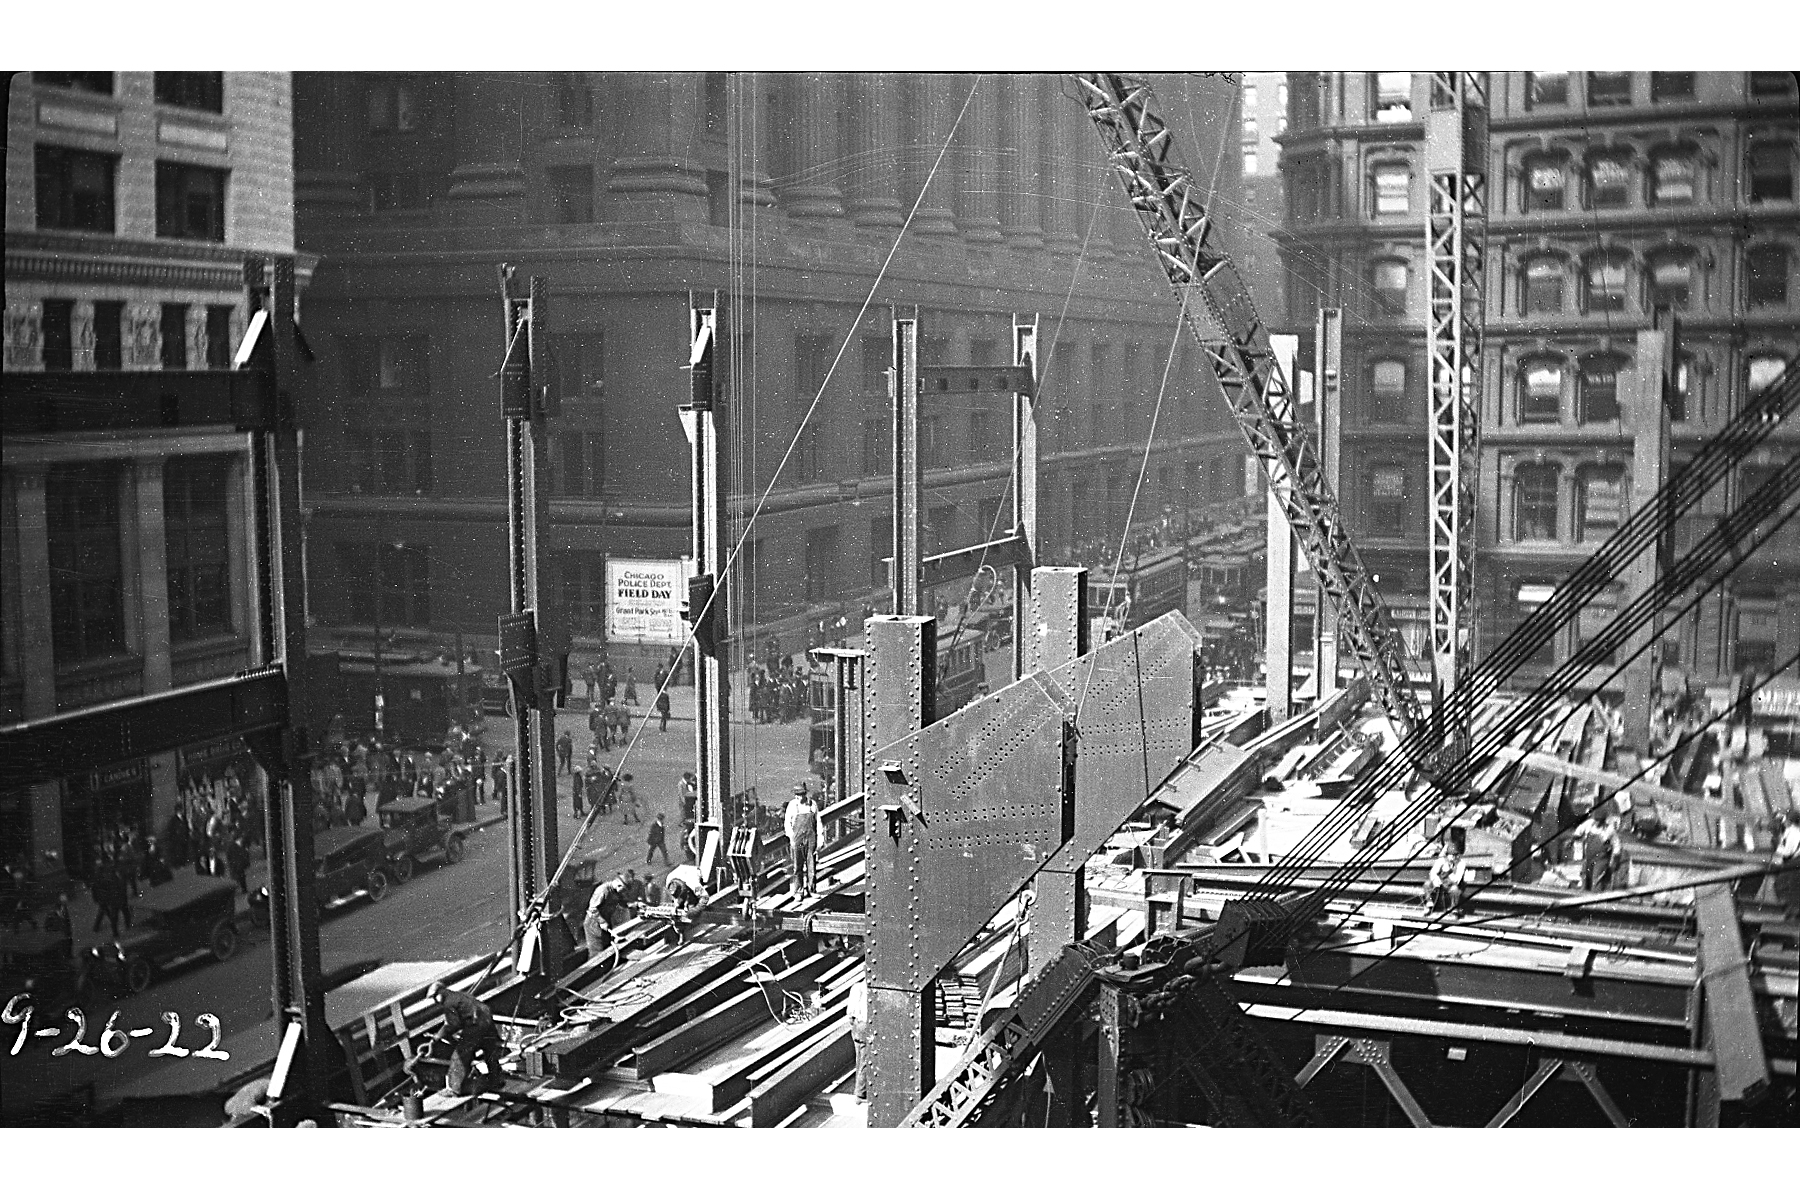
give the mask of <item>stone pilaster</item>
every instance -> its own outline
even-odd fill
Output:
[[[1039,148],[1044,166],[1041,211],[1045,245],[1052,253],[1073,255],[1080,250],[1082,229],[1077,202],[1082,159],[1077,150],[1078,121],[1088,120],[1077,103],[1064,94],[1063,75],[1035,76],[1036,104],[1043,117],[1039,122]]]
[[[845,216],[843,196],[835,180],[843,150],[838,144],[838,113],[850,99],[842,73],[807,72],[788,78],[787,84],[792,120],[792,184],[783,189],[783,206],[791,218],[808,221],[828,220]]]
[[[364,122],[362,77],[347,72],[329,72],[300,77],[294,89],[294,152],[296,209],[301,218],[317,218],[329,221],[363,209],[362,176],[355,158]]]
[[[19,582],[16,616],[9,611],[8,640],[11,647],[16,620],[18,667],[23,689],[23,714],[27,720],[53,715],[56,711],[46,496],[44,466],[32,465],[7,470],[6,481],[10,522],[7,550]],[[61,787],[53,782],[32,786],[28,812],[30,846],[40,878],[60,875],[62,867]]]
[[[162,341],[159,305],[143,302],[128,302],[122,316],[122,367],[127,370],[160,370]]]
[[[779,168],[783,130],[778,127],[774,105],[768,102],[775,96],[776,78],[762,73],[748,73],[741,76],[740,103],[754,114],[753,119],[730,123],[732,138],[745,137],[753,138],[757,144],[743,148],[745,152],[733,156],[741,163],[738,202],[746,211],[743,216],[746,226],[759,219],[755,210],[775,208],[776,200],[771,173]]]
[[[134,459],[131,473],[134,481],[140,583],[138,625],[142,632],[143,684],[145,693],[167,690],[173,684],[169,599],[166,550],[167,546],[164,500],[164,459]],[[151,828],[159,828],[174,810],[178,796],[175,755],[171,752],[149,757],[148,764],[151,785]]]
[[[908,76],[909,108],[913,114],[911,143],[903,157],[902,170],[908,196],[921,195],[911,227],[912,234],[927,238],[957,236],[953,206],[956,191],[954,150],[941,154],[958,111],[961,96],[952,94],[954,76],[943,74]]]
[[[849,215],[857,226],[871,228],[894,228],[900,226],[904,216],[898,198],[898,165],[896,156],[901,145],[901,88],[899,79],[892,73],[857,73],[849,75],[846,100],[850,106],[852,146],[847,182]]]
[[[1036,103],[1037,77],[1032,75],[998,75],[993,78],[999,93],[999,124],[998,141],[1001,232],[1014,249],[1040,250],[1045,244],[1039,198],[1046,192],[1044,164],[1039,157],[1039,111]]]
[[[456,72],[454,116],[456,158],[448,193],[457,224],[480,226],[516,224],[523,220],[526,177],[520,160],[523,135],[523,89],[518,81],[505,74],[482,72]]]
[[[705,221],[707,214],[707,184],[695,144],[699,123],[699,77],[689,73],[647,72],[625,75],[622,85],[619,149],[607,190],[615,197],[615,210],[621,220],[661,223]]]
[[[4,350],[4,366],[7,371],[42,370],[41,319],[41,304],[35,301],[7,304],[5,309]]]
[[[96,342],[93,319],[94,309],[92,300],[78,300],[73,305],[71,328],[72,371],[91,371],[95,369],[94,351]]]
[[[976,246],[989,247],[1002,241],[1001,224],[998,216],[999,188],[999,90],[1004,86],[1003,77],[987,74],[977,76],[954,76],[957,92],[969,97],[967,109],[946,165],[956,164],[956,224],[965,239]]]

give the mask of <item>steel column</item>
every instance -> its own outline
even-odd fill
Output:
[[[1634,512],[1663,489],[1669,472],[1670,420],[1666,400],[1675,372],[1675,332],[1672,319],[1666,311],[1660,313],[1662,328],[1638,331],[1626,410],[1633,436],[1629,510]],[[1650,630],[1644,629],[1631,639],[1622,652],[1626,662],[1624,677],[1624,745],[1641,754],[1647,753],[1660,671],[1660,637],[1650,646]],[[1659,567],[1670,560],[1666,553],[1672,543],[1673,521],[1657,545],[1639,554],[1624,573],[1626,603],[1654,589]]]
[[[1266,539],[1266,581],[1264,618],[1266,695],[1270,722],[1286,721],[1292,710],[1292,636],[1294,553],[1294,534],[1283,517],[1285,502],[1278,494],[1286,481],[1272,474],[1268,479],[1265,521]],[[1284,379],[1295,379],[1295,363],[1298,352],[1298,338],[1293,335],[1270,335],[1270,350]],[[1293,396],[1284,396],[1284,418],[1298,422]]]
[[[1027,649],[1021,664],[1021,676],[1054,669],[1088,654],[1090,630],[1087,609],[1087,569],[1079,567],[1037,567],[1033,572],[1029,608],[1016,623],[1016,641]],[[1036,903],[1031,918],[1026,961],[1040,973],[1053,959],[1060,948],[1085,938],[1085,856],[1067,868],[1055,864],[1039,873],[1035,886]]]
[[[1718,1096],[1721,1101],[1755,1105],[1771,1085],[1769,1065],[1761,1034],[1736,905],[1726,884],[1715,884],[1695,889],[1695,914],[1700,950],[1696,966],[1700,968],[1706,1027],[1716,1063]]]
[[[918,319],[916,313],[904,318],[896,312],[893,319],[893,368],[889,379],[894,403],[892,468],[894,481],[892,594],[894,614],[904,616],[919,615],[923,608],[921,573],[922,471],[918,443],[919,432]]]
[[[725,594],[728,550],[726,508],[729,485],[725,455],[729,387],[721,387],[722,316],[716,292],[705,307],[690,299],[690,404],[682,410],[691,445],[691,549],[695,579],[702,582],[699,592],[690,584],[689,619],[695,626],[694,664],[696,705],[695,746],[698,804],[696,816],[701,868],[717,864],[730,838],[730,805],[728,607]]]
[[[1031,597],[1036,584],[1034,568],[1038,560],[1038,512],[1039,504],[1037,390],[1038,323],[1035,314],[1028,322],[1015,314],[1013,321],[1013,363],[1029,372],[1032,383],[1030,391],[1013,393],[1013,465],[1015,474],[1012,534],[1025,542],[1024,558],[1013,565],[1014,596],[1013,617],[1014,679],[1027,675],[1028,641],[1027,622],[1035,607]]]
[[[1430,478],[1431,607],[1430,628],[1436,695],[1446,705],[1471,664],[1472,578],[1483,299],[1482,249],[1486,218],[1486,98],[1483,77],[1472,72],[1433,72],[1425,128],[1425,155],[1428,190],[1425,231],[1428,265],[1427,333],[1431,403]],[[1469,714],[1463,710],[1435,714],[1449,742],[1466,739]]]

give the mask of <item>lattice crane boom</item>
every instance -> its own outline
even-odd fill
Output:
[[[1405,745],[1423,722],[1423,712],[1412,687],[1405,646],[1340,518],[1339,504],[1328,484],[1319,455],[1297,417],[1289,385],[1271,351],[1268,334],[1256,312],[1245,284],[1220,243],[1200,189],[1174,156],[1171,132],[1154,110],[1147,82],[1118,73],[1077,73],[1086,107],[1171,284],[1185,301],[1186,319],[1219,383],[1237,424],[1259,462],[1324,592],[1338,614],[1343,645],[1355,656]]]

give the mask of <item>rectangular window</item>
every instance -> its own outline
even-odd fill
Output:
[[[187,306],[180,304],[162,304],[160,319],[161,347],[161,365],[164,370],[187,370],[189,365],[187,342]]]
[[[1377,72],[1374,77],[1375,88],[1374,119],[1380,123],[1404,122],[1412,120],[1412,76],[1410,72]]]
[[[1786,305],[1788,297],[1788,252],[1780,245],[1767,244],[1750,248],[1746,253],[1746,296],[1748,304],[1753,307]]]
[[[557,113],[559,123],[565,127],[586,128],[591,126],[593,118],[593,100],[592,89],[577,76],[564,76],[558,81],[557,96]]]
[[[975,338],[970,341],[970,365],[986,366],[1002,365],[998,340],[990,338]]]
[[[1687,309],[1690,301],[1693,262],[1688,257],[1669,257],[1651,261],[1649,269],[1649,301],[1652,308],[1667,307],[1680,311]]]
[[[1379,259],[1371,265],[1371,284],[1377,304],[1382,311],[1389,315],[1405,314],[1408,285],[1408,271],[1406,262],[1396,259]]]
[[[547,170],[553,221],[563,224],[590,224],[594,218],[593,205],[594,201],[593,170],[591,165],[554,166]]]
[[[122,366],[123,331],[122,327],[123,303],[115,301],[95,301],[94,306],[95,370],[120,370]]]
[[[1653,72],[1651,74],[1651,97],[1653,102],[1667,102],[1695,99],[1696,72],[1691,71],[1677,72]]]
[[[816,482],[826,477],[826,459],[823,433],[820,422],[812,421],[802,430],[796,445],[795,468],[796,477],[803,482]]]
[[[1560,312],[1564,305],[1564,266],[1555,259],[1538,258],[1525,265],[1523,311],[1525,315]]]
[[[154,72],[154,92],[156,103],[217,113],[223,112],[223,72],[162,72]]]
[[[36,85],[67,88],[71,90],[100,95],[112,95],[114,90],[114,74],[109,71],[60,72],[34,71],[31,76]]]
[[[1752,145],[1748,154],[1749,202],[1753,204],[1766,203],[1791,203],[1794,198],[1793,171],[1793,153],[1787,145],[1763,143]]]
[[[838,594],[837,565],[839,541],[839,529],[835,526],[809,530],[806,535],[805,552],[805,598],[810,601],[829,600]]]
[[[1247,145],[1254,145],[1259,138],[1257,117],[1249,113],[1242,120],[1241,140]]]
[[[1750,71],[1749,90],[1751,99],[1759,101],[1780,100],[1792,97],[1796,90],[1796,80],[1794,72],[1780,71]]]
[[[583,328],[552,334],[552,341],[555,372],[559,394],[565,403],[603,399],[605,390],[606,344],[604,328]]]
[[[1539,106],[1564,105],[1568,104],[1568,72],[1531,72],[1529,76],[1529,105],[1534,108]]]
[[[835,348],[831,335],[797,334],[795,338],[795,397],[802,413],[820,395],[831,367]]]
[[[1565,207],[1566,181],[1564,164],[1560,161],[1537,160],[1525,164],[1527,187],[1525,208],[1529,211],[1560,211]]]
[[[174,238],[222,242],[225,238],[226,170],[160,161],[156,165],[156,235],[160,238]]]
[[[1596,259],[1586,265],[1586,308],[1592,312],[1623,312],[1626,306],[1627,261],[1624,257]]]
[[[1406,380],[1406,364],[1399,360],[1380,360],[1373,363],[1371,369],[1371,420],[1386,423],[1402,422],[1407,418],[1405,398]]]
[[[1247,84],[1241,87],[1241,108],[1246,114],[1256,111],[1258,97],[1256,84]]]
[[[45,371],[69,371],[73,369],[73,343],[72,339],[73,301],[64,299],[45,299],[42,305],[41,338],[43,367]]]
[[[1786,369],[1786,360],[1772,355],[1759,355],[1751,358],[1747,365],[1747,391],[1753,397],[1758,395],[1779,379]]]
[[[1094,395],[1116,395],[1117,380],[1112,377],[1110,344],[1103,342],[1095,342],[1091,345],[1090,356],[1091,379],[1090,385]]]
[[[429,548],[383,544],[377,548],[378,568],[378,596],[383,626],[428,627],[431,620]]]
[[[388,392],[426,393],[429,389],[429,341],[424,335],[388,335],[376,339],[375,382],[380,390]]]
[[[1691,205],[1696,199],[1696,165],[1693,157],[1682,154],[1666,154],[1657,156],[1653,163],[1652,188],[1652,203],[1660,207]]]
[[[441,177],[415,172],[369,172],[365,177],[368,185],[373,209],[377,211],[427,209],[436,197],[436,185]]]
[[[60,667],[125,650],[118,470],[113,464],[52,465],[47,475],[45,491],[50,578],[53,660]]]
[[[1601,359],[1583,363],[1580,376],[1581,394],[1581,423],[1601,423],[1618,421],[1620,414],[1617,387],[1619,363],[1611,359]]]
[[[994,435],[992,417],[990,413],[985,411],[974,411],[969,414],[969,446],[975,461],[987,461],[995,456]]]
[[[888,374],[892,364],[892,338],[885,336],[865,336],[860,339],[861,389],[865,394],[884,397],[888,395]]]
[[[1623,516],[1624,492],[1624,474],[1622,468],[1585,469],[1578,480],[1576,526],[1576,541],[1594,543],[1603,542],[1619,528]]]
[[[1547,583],[1520,583],[1514,595],[1513,618],[1516,625],[1522,623],[1553,598],[1555,590],[1554,585]],[[1529,665],[1546,668],[1554,666],[1556,659],[1556,638],[1550,638],[1527,660]]]
[[[1558,423],[1561,418],[1560,407],[1563,371],[1560,365],[1553,363],[1528,364],[1522,371],[1523,383],[1520,405],[1520,423]]]
[[[230,631],[230,561],[227,518],[228,460],[217,457],[178,457],[167,460],[164,471],[164,502],[167,554],[167,580],[171,637],[178,642]]]
[[[587,496],[587,473],[585,436],[582,431],[565,428],[559,432],[556,440],[561,453],[560,471],[558,475],[559,493],[568,496]]]
[[[936,469],[951,466],[951,452],[945,428],[945,417],[938,415],[921,417],[919,424],[919,440],[918,452],[921,469]]]
[[[1557,509],[1558,473],[1553,467],[1520,467],[1515,476],[1515,491],[1514,540],[1554,540],[1557,535]]]
[[[114,233],[116,157],[109,155],[76,150],[39,143],[35,150],[36,215],[38,228],[107,233]]]
[[[1631,101],[1631,72],[1586,72],[1588,104],[1593,107],[1628,105]]]
[[[1404,467],[1388,464],[1376,466],[1370,473],[1368,487],[1370,532],[1376,536],[1389,537],[1404,537],[1407,533],[1406,492],[1406,473]]]
[[[1375,216],[1404,215],[1410,211],[1410,171],[1405,163],[1386,163],[1376,165],[1372,173]]]
[[[1589,164],[1588,178],[1589,206],[1595,209],[1623,208],[1628,204],[1631,175],[1630,167],[1622,157],[1602,156],[1594,159]]]
[[[234,310],[232,306],[210,305],[206,311],[206,333],[207,341],[206,362],[209,370],[230,370],[234,349],[231,342],[231,320]]]
[[[1776,666],[1779,637],[1779,602],[1772,597],[1764,599],[1746,597],[1737,601],[1737,633],[1732,649],[1732,665],[1736,671],[1764,674]]]

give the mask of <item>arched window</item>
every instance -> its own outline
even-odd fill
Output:
[[[1372,261],[1370,269],[1371,288],[1378,308],[1384,313],[1390,315],[1404,315],[1407,306],[1408,278],[1408,265],[1404,259],[1394,258],[1379,258]]]
[[[1557,536],[1558,513],[1559,467],[1553,464],[1527,464],[1515,469],[1513,484],[1514,507],[1513,520],[1513,539],[1519,541],[1536,540],[1540,541],[1555,540]]]
[[[1389,423],[1403,422],[1408,418],[1406,398],[1407,364],[1400,359],[1377,359],[1370,364],[1370,418],[1372,422]]]
[[[1587,260],[1584,266],[1584,312],[1623,312],[1626,307],[1628,264],[1628,255],[1623,251],[1610,251],[1597,254]]]
[[[1786,142],[1761,141],[1752,143],[1747,154],[1747,187],[1748,201],[1753,204],[1770,203],[1792,203],[1795,195],[1793,175],[1794,151]]]
[[[1652,158],[1650,181],[1650,201],[1653,207],[1671,207],[1691,205],[1698,201],[1698,166],[1696,154],[1690,149],[1675,148],[1661,151]]]
[[[1565,265],[1561,259],[1547,255],[1541,255],[1528,260],[1524,265],[1520,307],[1522,315],[1563,312],[1565,303]]]
[[[1602,542],[1616,532],[1621,523],[1625,498],[1625,472],[1622,465],[1585,466],[1577,473],[1575,533],[1577,542]]]
[[[1683,250],[1672,250],[1659,253],[1650,260],[1647,271],[1648,283],[1647,300],[1651,308],[1666,307],[1679,311],[1687,310],[1691,301],[1694,270],[1694,258],[1690,252]]]
[[[1564,366],[1560,360],[1541,357],[1522,361],[1519,370],[1519,423],[1556,423],[1560,421]]]
[[[1697,359],[1691,354],[1684,353],[1677,355],[1673,379],[1667,397],[1671,421],[1679,422],[1689,420],[1691,414],[1697,415],[1699,377]]]
[[[1623,359],[1612,355],[1600,354],[1583,358],[1580,369],[1579,422],[1585,424],[1618,421],[1620,414],[1618,395],[1618,375],[1624,364]]]
[[[1632,172],[1628,152],[1616,151],[1597,155],[1589,160],[1587,168],[1587,195],[1588,207],[1594,209],[1610,209],[1626,207],[1629,203]]]
[[[1523,185],[1522,210],[1529,212],[1563,210],[1566,204],[1567,161],[1560,155],[1535,155],[1522,160],[1522,181]]]
[[[1748,248],[1746,252],[1746,301],[1752,307],[1787,305],[1788,300],[1788,277],[1789,255],[1785,247],[1773,242]]]

